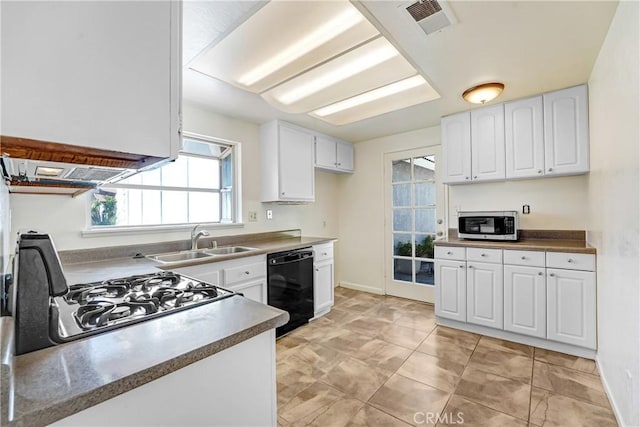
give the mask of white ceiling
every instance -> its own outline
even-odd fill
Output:
[[[440,99],[343,126],[333,126],[303,114],[288,114],[275,109],[260,97],[188,69],[188,64],[208,46],[219,41],[262,6],[264,2],[244,1],[185,1],[184,7],[183,60],[185,64],[183,94],[186,101],[198,104],[219,113],[257,123],[262,123],[277,118],[354,142],[426,127],[438,124],[441,116],[474,108],[461,99],[461,93],[470,86],[489,81],[499,81],[505,84],[505,91],[493,103],[525,97],[586,82],[606,34],[617,5],[615,1],[451,1],[449,5],[457,20],[456,24],[428,36],[415,24],[409,25],[400,15],[401,5],[408,5],[407,1],[369,0],[354,3],[424,75],[441,95]]]

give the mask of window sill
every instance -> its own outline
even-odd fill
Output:
[[[174,224],[170,225],[160,225],[138,226],[111,227],[105,228],[91,228],[81,231],[81,235],[84,237],[96,237],[105,236],[124,235],[147,234],[163,232],[170,232],[177,231],[190,230],[197,224]],[[212,230],[219,229],[225,229],[240,228],[244,227],[244,223],[230,223],[226,224],[214,223],[203,223],[197,225],[200,225],[202,229]]]

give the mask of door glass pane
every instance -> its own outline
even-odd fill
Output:
[[[412,232],[412,220],[411,216],[412,210],[410,209],[394,209],[393,214],[393,231],[405,231]]]
[[[393,184],[393,207],[405,207],[411,206],[411,184]]]
[[[412,257],[413,253],[412,248],[412,243],[411,234],[404,234],[394,233],[393,238],[394,236],[394,250],[393,254],[396,256],[401,256]]]
[[[416,220],[415,229],[416,232],[431,233],[435,233],[436,229],[435,212],[435,208],[429,208],[427,209],[415,209],[415,216]]]
[[[414,158],[414,178],[416,181],[421,180],[435,180],[435,161],[434,156],[427,156],[423,157]]]
[[[411,162],[409,158],[404,160],[392,161],[392,182],[406,182],[411,180]]]
[[[421,234],[415,234],[415,258],[424,258],[433,259],[434,250],[433,246],[434,236]]]
[[[415,192],[415,206],[435,206],[435,182],[423,182],[414,184]]]
[[[404,281],[409,282],[413,282],[413,276],[412,267],[413,263],[411,260],[394,258],[394,280]]]
[[[415,279],[416,283],[421,284],[425,284],[434,285],[434,263],[429,261],[421,261],[417,260],[415,263]]]

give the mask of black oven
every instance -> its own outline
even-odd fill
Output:
[[[518,239],[518,211],[483,211],[481,212],[458,212],[458,237],[462,239],[485,240],[499,240],[514,241]]]
[[[314,316],[313,267],[313,253],[311,248],[296,250],[271,254],[267,256],[268,274],[268,304],[272,306],[288,312],[290,319],[288,323],[276,329],[276,336],[280,336],[308,322]]]

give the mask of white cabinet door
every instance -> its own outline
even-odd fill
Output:
[[[435,259],[435,286],[436,296],[435,313],[438,316],[463,322],[467,321],[466,310],[466,297],[467,299],[465,261],[455,261],[441,260]]]
[[[102,1],[46,2],[2,2],[2,135],[12,136],[159,157],[175,157],[180,146],[179,121],[181,74],[181,3],[160,1],[143,2]]]
[[[301,130],[290,128],[286,126],[280,126],[279,131],[279,191],[281,200],[302,201],[314,201],[314,136]]]
[[[505,265],[504,270],[504,330],[542,338],[546,338],[546,291],[545,268]]]
[[[325,313],[333,306],[334,298],[334,286],[333,279],[334,275],[333,260],[316,263],[314,266],[314,315],[317,316]]]
[[[471,146],[470,113],[465,112],[441,118],[441,135],[443,174],[442,182],[446,184],[463,183],[471,181]]]
[[[485,181],[500,180],[505,178],[505,151],[504,128],[504,109],[503,104],[494,106],[481,108],[471,112],[471,163],[472,177],[473,181]]]
[[[587,89],[586,85],[579,86],[548,93],[543,95],[544,105],[545,169],[546,175],[568,175],[589,172],[589,145],[588,108]]]
[[[256,280],[245,282],[232,286],[227,286],[227,289],[240,293],[245,297],[254,301],[262,303],[267,305],[267,285],[266,280],[264,278]]]
[[[544,172],[544,137],[542,95],[531,98],[505,103],[505,144],[506,166],[506,178],[527,178],[543,176]]]
[[[575,345],[592,349],[596,349],[596,295],[595,272],[555,269],[547,269],[547,339]]]
[[[336,142],[332,139],[322,136],[315,136],[315,166],[320,168],[333,169],[337,168],[336,149]]]
[[[467,322],[500,329],[503,329],[503,264],[474,263],[468,263],[467,268]]]
[[[354,168],[354,149],[353,144],[346,142],[337,142],[336,144],[337,168],[342,171],[347,172],[353,172]]]

